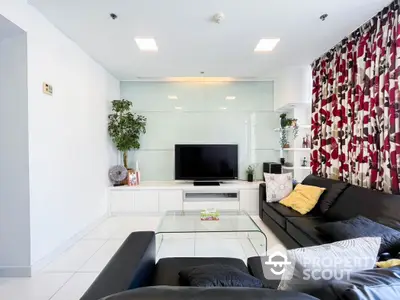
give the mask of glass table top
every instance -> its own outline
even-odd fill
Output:
[[[220,215],[218,221],[204,221],[200,219],[200,210],[196,211],[170,211],[166,212],[159,225],[156,232],[157,234],[164,233],[181,233],[212,232],[261,232],[261,230],[248,214],[244,211],[229,211],[219,210]]]

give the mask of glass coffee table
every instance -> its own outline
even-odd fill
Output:
[[[157,255],[158,259],[166,257],[234,257],[242,259],[246,261],[248,257],[265,255],[267,246],[267,237],[249,215],[244,211],[228,211],[220,210],[219,220],[215,221],[202,221],[200,218],[200,211],[168,211],[162,219],[156,231]]]

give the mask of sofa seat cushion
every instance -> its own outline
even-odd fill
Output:
[[[171,286],[180,286],[185,284],[180,281],[179,275],[179,271],[193,267],[204,265],[217,264],[228,265],[236,268],[245,273],[249,274],[248,270],[243,260],[234,258],[208,258],[192,257],[188,258],[184,257],[178,258],[164,258],[159,260],[156,265],[152,283],[151,285],[156,286],[162,285]]]
[[[307,247],[312,246],[319,245],[332,242],[333,241],[329,237],[322,234],[316,230],[316,226],[324,224],[326,221],[322,218],[316,218],[292,217],[287,219],[287,231],[292,237],[294,239],[303,247]]]
[[[389,269],[373,269],[351,273],[349,278],[342,280],[334,280],[327,282],[327,284],[317,289],[306,292],[320,299],[329,300],[345,299],[352,300],[365,300],[369,299],[380,300],[385,300],[400,299],[400,267],[393,267]]]
[[[188,268],[180,271],[179,274],[181,281],[187,285],[199,287],[239,287],[262,288],[263,284],[261,280],[251,275],[247,272],[244,272],[232,266],[220,264],[210,264],[208,265],[202,265]]]
[[[286,227],[286,218],[291,217],[305,217],[303,218],[312,217],[318,217],[322,214],[318,211],[313,210],[309,214],[303,215],[298,212],[279,203],[268,203],[264,201],[263,205],[263,209],[267,215],[268,215],[277,223],[283,228],[285,229]]]

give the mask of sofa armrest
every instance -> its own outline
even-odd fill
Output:
[[[264,183],[260,183],[259,188],[259,216],[262,220],[263,218],[263,202],[266,201],[266,184]]]
[[[97,300],[103,297],[135,288],[149,285],[155,268],[155,232],[132,232],[124,242],[86,292],[81,298],[81,300]]]

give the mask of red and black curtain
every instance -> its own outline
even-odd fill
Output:
[[[399,2],[397,0],[323,56],[313,63],[312,136],[313,142],[311,158],[312,172],[319,176],[342,180],[360,186],[390,193],[399,193],[400,173],[400,98],[399,84],[400,70],[400,36]]]

